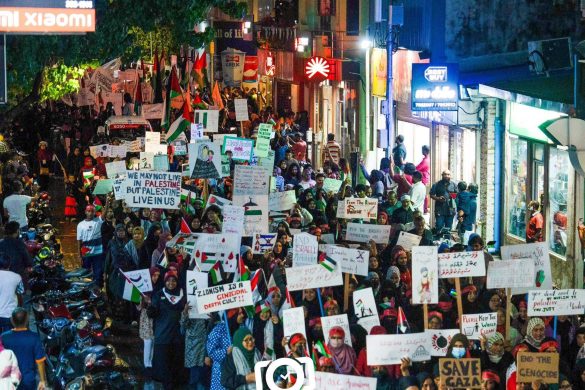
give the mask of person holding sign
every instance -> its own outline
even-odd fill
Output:
[[[505,346],[504,337],[501,333],[497,332],[488,338],[482,335],[480,339],[482,352],[481,353],[481,365],[482,369],[488,369],[495,373],[498,378],[498,383],[504,383],[506,378],[506,372],[508,368],[514,361],[514,359],[511,353],[505,351]]]
[[[330,328],[328,346],[335,364],[337,373],[344,375],[350,375],[354,370],[354,366],[356,359],[356,355],[354,349],[345,343],[345,332],[342,327],[338,326]]]
[[[227,389],[245,389],[249,385],[255,384],[256,379],[254,370],[255,364],[262,360],[260,353],[255,347],[255,340],[248,328],[244,327],[240,327],[234,334],[231,353],[228,354],[222,366],[221,379],[221,385]]]

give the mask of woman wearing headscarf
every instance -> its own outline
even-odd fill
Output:
[[[354,365],[356,361],[356,354],[352,347],[346,344],[345,343],[345,332],[342,327],[338,326],[330,328],[329,335],[329,340],[327,344],[332,356],[335,366],[337,374],[350,375],[354,370]]]
[[[271,309],[268,307],[264,307],[260,312],[254,315],[252,331],[254,339],[255,339],[256,347],[260,352],[264,360],[274,360],[279,357],[283,357],[284,353],[281,347],[281,341],[284,336],[282,323],[277,315],[272,313]]]
[[[543,319],[536,317],[532,317],[528,322],[527,328],[527,332],[522,344],[526,345],[529,348],[530,352],[538,352],[540,348],[541,344],[545,337],[545,325]]]
[[[154,292],[160,290],[155,286],[159,285],[160,275],[160,270],[156,267],[151,267],[149,271],[150,272],[151,282],[153,286],[153,292],[145,293],[139,306],[139,336],[143,341],[143,362],[145,369],[144,375],[149,380],[152,376],[152,364],[154,343],[153,320],[147,315],[147,309],[151,301],[151,297]]]
[[[411,284],[412,280],[410,268],[408,265],[408,255],[406,250],[402,246],[397,245],[392,249],[391,256],[391,265],[395,266],[399,269],[401,281],[403,282],[407,289],[410,289]]]
[[[569,366],[573,369],[576,363],[578,351],[585,345],[585,327],[582,326],[577,329],[575,333],[575,336],[568,349],[564,350],[562,348],[561,353],[565,356]]]
[[[45,141],[41,141],[39,144],[39,149],[37,152],[37,163],[39,168],[38,173],[38,181],[41,191],[47,191],[49,184],[50,166],[52,162],[53,158],[53,153],[48,150],[48,143]]]
[[[317,296],[315,289],[305,289],[303,295],[302,306],[307,309],[307,316],[309,320],[316,318],[321,317],[321,311]]]
[[[129,321],[129,316],[132,311],[131,302],[125,300],[120,296],[114,294],[124,290],[125,278],[120,272],[127,272],[135,269],[131,259],[128,255],[125,249],[126,241],[126,233],[124,224],[118,224],[115,228],[115,232],[113,237],[108,244],[107,249],[105,263],[105,272],[107,279],[107,289],[109,300],[111,307],[119,317]]]
[[[504,337],[501,333],[497,332],[489,337],[482,337],[480,340],[482,349],[481,356],[481,364],[482,370],[491,370],[498,374],[499,379],[498,383],[506,383],[506,371],[510,365],[515,361],[511,353],[505,351],[505,346]]]
[[[152,259],[152,255],[155,249],[157,249],[159,242],[159,237],[162,232],[161,225],[157,223],[150,226],[147,236],[145,240],[138,253],[140,261],[140,269],[146,268],[150,268]]]
[[[151,262],[150,266],[157,266],[161,262],[160,260],[162,259],[166,249],[166,245],[168,241],[172,239],[171,232],[162,232],[159,237],[158,244],[157,248],[153,252],[151,258]]]
[[[181,314],[186,303],[186,298],[183,291],[178,284],[178,276],[173,272],[167,272],[164,279],[165,285],[163,289],[158,291],[153,294],[152,301],[148,309],[148,316],[153,319],[154,339],[153,368],[153,378],[163,383],[164,390],[177,388],[183,377],[183,369],[184,365],[183,354],[184,349],[182,337],[180,333],[180,322]]]
[[[231,352],[226,358],[223,364],[221,374],[221,383],[226,389],[243,390],[256,390],[256,380],[254,370],[255,364],[261,360],[260,352],[255,347],[255,340],[248,328],[241,327],[234,333]]]
[[[211,320],[216,322],[208,336],[206,345],[207,355],[212,359],[212,368],[210,390],[223,390],[224,388],[221,383],[222,369],[223,364],[231,347],[230,343],[230,339],[225,322],[220,322],[217,313],[212,313]]]
[[[139,253],[143,245],[144,241],[144,230],[140,227],[134,227],[132,230],[132,239],[125,244],[125,249],[127,253],[135,268],[133,269],[138,269],[141,264]]]

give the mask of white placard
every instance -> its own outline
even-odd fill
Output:
[[[413,361],[426,361],[431,359],[430,350],[431,352],[430,340],[426,333],[414,333],[412,334],[386,335],[368,335],[366,339],[367,357],[368,365],[387,365],[400,364],[402,358],[408,357]]]
[[[501,247],[501,258],[504,260],[531,258],[534,262],[534,287],[531,287],[530,290],[538,289],[545,290],[552,289],[552,276],[550,264],[549,250],[549,246],[547,242],[538,242],[540,243],[535,243],[507,246]],[[512,289],[513,295],[526,293],[530,289],[524,288]]]
[[[127,153],[127,146],[125,145],[110,145],[110,157],[113,158],[125,158]]]
[[[365,329],[369,334],[373,326],[379,326],[380,324],[376,304],[373,293],[372,288],[364,288],[366,289],[357,290],[353,292],[353,300],[354,312],[358,320],[357,323]]]
[[[134,207],[172,209],[178,209],[180,201],[181,179],[181,173],[161,172],[131,171],[126,171],[126,179],[123,184],[124,188],[124,199],[129,207]]]
[[[208,274],[203,272],[187,270],[186,279],[186,290],[187,302],[190,306],[189,311],[189,318],[201,318],[205,319],[208,318],[208,314],[200,314],[198,311],[196,292],[198,290],[204,289],[208,287]]]
[[[214,234],[200,233],[194,246],[192,256],[201,270],[206,272],[210,270],[217,261],[221,261],[224,272],[236,272],[241,240],[238,235],[229,233]]]
[[[346,198],[338,203],[337,216],[338,218],[351,219],[377,219],[378,199],[370,198]]]
[[[391,227],[388,225],[376,225],[370,224],[348,223],[346,233],[346,240],[350,241],[366,243],[373,239],[377,244],[388,244],[391,231]]]
[[[350,328],[347,314],[340,314],[340,315],[321,317],[321,320],[324,338],[325,345],[329,344],[329,332],[331,328],[338,326],[344,329],[344,343],[352,347]]]
[[[475,277],[486,276],[485,260],[483,251],[474,251],[472,252],[462,252],[444,253],[438,254],[438,260],[439,278],[452,278]]]
[[[488,266],[487,279],[487,289],[502,288],[530,288],[534,286],[534,262],[530,258],[526,259],[491,261]]]
[[[297,202],[295,190],[289,190],[291,191],[275,192],[271,192],[269,195],[269,211],[288,211],[292,209]]]
[[[446,356],[449,344],[453,336],[460,333],[460,329],[428,329],[424,332],[428,335],[431,345],[431,356]]]
[[[283,329],[284,337],[289,337],[295,333],[299,333],[303,334],[306,339],[305,320],[304,313],[304,309],[301,305],[301,307],[297,307],[283,310]]]
[[[247,121],[249,120],[248,113],[248,108],[247,99],[234,99],[234,103],[236,116],[236,121]]]
[[[561,290],[534,290],[528,292],[528,316],[547,316],[570,315],[582,315],[585,311],[585,290],[581,289],[565,289]]]
[[[213,194],[212,193],[209,197],[205,207],[206,209],[210,206],[213,205],[217,206],[221,211],[225,205],[232,205],[232,201],[218,196]]]
[[[242,206],[224,205],[222,212],[223,217],[222,230],[223,233],[234,233],[240,236],[243,234],[244,224],[244,214],[245,210]]]
[[[120,175],[125,175],[126,173],[126,165],[125,161],[113,161],[115,162],[106,163],[105,166],[108,178],[115,178]]]
[[[222,168],[221,155],[219,147],[210,141],[204,140],[194,140],[188,145],[190,178],[218,178],[222,177]]]
[[[437,255],[438,247],[434,246],[416,246],[412,248],[412,304],[434,304],[438,303],[438,272]]]
[[[207,288],[200,290],[196,290],[196,299],[198,311],[200,313],[208,313],[253,305],[252,293],[250,281],[244,281],[242,282],[230,283]]]
[[[323,188],[327,193],[332,192],[337,193],[343,183],[341,180],[334,179],[330,178],[325,178],[323,185]]]
[[[266,168],[254,166],[236,165],[235,168],[234,180],[233,199],[234,204],[242,206],[249,201],[249,195],[264,195],[268,196],[269,181],[270,171]]]
[[[317,264],[307,266],[290,268],[286,268],[287,287],[289,291],[296,291],[311,288],[316,288],[342,285],[343,283],[342,275],[340,267],[336,267],[334,271],[330,271],[321,265]]]
[[[219,126],[219,110],[194,110],[194,117],[195,123],[202,124],[204,132],[210,132],[217,133]]]
[[[497,325],[497,313],[493,312],[494,313],[484,313],[476,314],[462,315],[461,332],[463,334],[470,340],[479,340],[480,336],[490,337],[496,333]]]
[[[410,233],[403,231],[402,230],[399,234],[398,240],[396,245],[398,245],[402,246],[405,250],[410,251],[413,247],[418,246],[420,242],[422,237],[415,234]]]
[[[315,389],[340,390],[376,390],[377,386],[377,378],[373,378],[361,376],[343,375],[319,371],[315,371]]]
[[[293,267],[297,267],[301,266],[312,265],[317,263],[318,249],[318,244],[317,237],[307,233],[301,233],[293,237],[293,249],[292,247],[293,258],[292,256]]]
[[[113,179],[113,191],[115,200],[124,200],[125,198],[126,189],[125,184],[125,173],[124,176],[121,176],[117,178]]]
[[[190,143],[194,143],[196,139],[201,139],[204,137],[203,130],[203,124],[193,123],[190,126]]]
[[[138,290],[142,293],[151,292],[153,288],[151,279],[149,269],[141,269],[132,271],[124,272],[124,274]]]
[[[139,163],[138,170],[145,171],[152,171],[154,168],[154,156],[155,154],[151,152],[140,152],[140,159]]]
[[[145,142],[145,147],[147,147],[152,144],[158,145],[160,144],[161,134],[160,132],[145,132],[145,138],[144,136]]]
[[[252,245],[253,254],[262,254],[273,249],[276,242],[277,237],[277,233],[268,233],[264,234],[258,233],[254,235],[253,246]]]
[[[342,272],[363,276],[368,276],[369,255],[369,251],[361,250],[326,244],[319,245],[319,250],[323,252],[334,260],[341,269]]]

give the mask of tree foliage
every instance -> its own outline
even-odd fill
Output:
[[[193,33],[193,26],[206,19],[209,12],[213,7],[217,7],[231,16],[239,18],[246,13],[246,3],[239,3],[229,0],[161,0],[152,1],[136,0],[96,0],[96,32],[83,35],[9,35],[7,45],[7,56],[9,99],[14,103],[30,93],[35,77],[47,67],[52,69],[58,63],[57,70],[49,71],[46,75],[60,77],[68,69],[92,62],[102,63],[120,56],[125,61],[141,58],[151,58],[151,48],[168,53],[177,53],[181,45],[200,46],[212,39],[213,34],[210,30],[203,34]]]

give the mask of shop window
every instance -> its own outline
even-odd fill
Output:
[[[566,256],[567,236],[567,205],[569,182],[569,173],[571,170],[568,152],[551,147],[549,157],[549,210],[550,220],[549,224],[550,228],[548,241],[552,251],[562,256]]]
[[[464,163],[462,167],[462,179],[468,183],[475,183],[476,177],[476,133],[474,130],[464,129],[463,138],[463,145],[462,149],[463,153],[463,159]]]
[[[406,158],[406,162],[411,162],[416,166],[421,162],[423,157],[422,152],[422,146],[426,145],[430,147],[430,129],[427,127],[408,122],[398,120],[397,135],[404,135],[404,143],[407,153]],[[392,148],[396,145],[393,143]]]
[[[526,202],[527,180],[528,154],[528,145],[527,141],[520,139],[510,137],[510,170],[508,174],[508,214],[509,218],[508,225],[508,233],[519,237],[525,239],[526,219]]]

